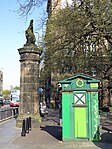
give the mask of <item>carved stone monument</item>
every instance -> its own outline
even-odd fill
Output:
[[[17,127],[21,127],[22,125],[22,120],[28,117],[31,117],[32,119],[32,127],[37,127],[39,126],[41,121],[39,113],[39,108],[38,104],[39,104],[37,92],[38,85],[39,69],[39,62],[41,51],[40,53],[36,44],[35,45],[36,39],[33,30],[33,20],[31,20],[28,28],[25,32],[26,38],[26,42],[22,48],[18,49],[18,51],[20,55],[20,92],[20,114],[18,118],[17,119],[16,123]]]
[[[26,40],[26,45],[30,45],[33,44],[35,45],[36,40],[33,30],[33,20],[31,20],[28,28],[25,32],[26,38],[27,42]]]

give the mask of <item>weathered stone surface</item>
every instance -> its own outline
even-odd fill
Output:
[[[33,18],[30,22],[29,26],[25,32],[26,40],[27,40],[25,45],[28,45],[35,44],[36,40],[33,30]]]
[[[39,62],[40,52],[38,51],[38,47],[36,45],[34,46],[31,45],[27,46],[26,45],[22,48],[18,49],[18,51],[20,55],[20,64],[21,62],[20,72],[21,76],[20,77],[20,97],[21,101],[20,110],[20,115],[17,120],[17,126],[21,125],[22,121],[21,123],[22,118],[28,114],[30,114],[32,118],[33,118],[35,123],[40,122],[39,113],[39,108],[38,103],[39,103],[38,99],[37,90],[38,86],[39,68]],[[34,119],[34,115],[37,115],[36,119],[35,117]],[[40,125],[39,123],[38,125]]]

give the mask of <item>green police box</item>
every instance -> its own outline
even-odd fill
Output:
[[[77,75],[71,77],[60,81],[60,82],[62,86],[62,137],[63,141],[66,140],[80,140],[99,141],[100,139],[99,125],[100,123],[99,117],[98,100],[98,82],[99,84],[100,80],[94,78],[86,75],[81,74],[77,74]]]

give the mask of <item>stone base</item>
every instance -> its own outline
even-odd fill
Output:
[[[22,128],[22,124],[24,119],[31,117],[31,127],[34,128],[39,128],[41,125],[41,117],[37,115],[19,115],[17,119],[16,120],[16,127]]]

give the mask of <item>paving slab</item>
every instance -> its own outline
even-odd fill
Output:
[[[14,119],[10,119],[6,121],[0,123],[0,144],[9,144],[19,136],[21,129],[16,127],[16,120],[13,118]]]

